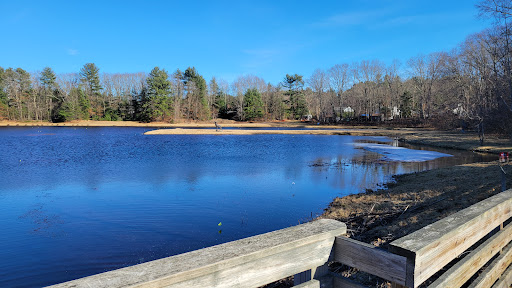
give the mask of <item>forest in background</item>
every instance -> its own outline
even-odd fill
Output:
[[[355,63],[338,63],[327,69],[317,69],[308,77],[296,74],[284,75],[282,83],[272,84],[259,77],[251,75],[238,76],[232,83],[213,77],[208,83],[194,67],[169,72],[156,66],[150,73],[102,73],[94,63],[87,63],[77,73],[57,74],[48,66],[39,72],[28,72],[20,68],[0,68],[0,119],[24,121],[29,120],[60,122],[81,119],[118,121],[125,120],[148,122],[156,121],[173,122],[221,118],[245,121],[259,120],[310,119],[323,123],[346,123],[392,121],[406,125],[417,123],[443,129],[455,128],[474,129],[505,133],[512,131],[512,106],[511,31],[510,18],[512,10],[509,0],[483,1],[477,6],[482,16],[494,19],[494,26],[468,37],[453,50],[415,56],[403,63],[397,60],[388,65],[378,60],[365,60]]]

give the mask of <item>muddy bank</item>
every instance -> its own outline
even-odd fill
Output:
[[[365,193],[356,194],[334,199],[321,217],[338,220],[347,223],[352,237],[359,240],[381,246],[393,240],[401,237],[496,194],[501,192],[501,170],[497,162],[475,163],[409,174],[394,176],[396,182],[387,184],[387,188],[375,191],[369,190]],[[502,167],[507,173],[508,189],[512,183],[512,165],[508,164]]]

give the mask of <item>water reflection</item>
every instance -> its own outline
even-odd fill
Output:
[[[482,160],[479,155],[454,151],[445,152],[456,156],[432,161],[407,163],[382,161],[382,155],[354,147],[353,142],[361,141],[396,144],[393,140],[381,137],[327,136],[319,135],[176,135],[144,136],[145,128],[75,128],[40,127],[36,128],[0,128],[0,217],[4,229],[0,236],[3,247],[0,251],[0,287],[19,287],[43,286],[250,236],[294,225],[321,212],[333,198],[378,187],[393,175]]]

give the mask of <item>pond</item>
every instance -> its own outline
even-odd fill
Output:
[[[489,160],[488,156],[460,151],[440,151],[454,156],[419,162],[389,161],[373,143],[383,143],[389,148],[393,141],[383,137],[292,135],[142,135],[150,128],[74,127],[0,127],[0,217],[2,232],[0,236],[0,287],[40,287],[144,262],[299,224],[321,214],[333,198],[380,187],[394,175],[471,162]]]

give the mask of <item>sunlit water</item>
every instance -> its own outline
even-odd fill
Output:
[[[25,128],[0,128],[0,224],[0,287],[40,287],[185,252],[298,224],[321,214],[333,198],[376,188],[390,180],[392,175],[482,160],[484,156],[465,152],[449,151],[456,156],[424,162],[392,162],[380,160],[381,156],[355,147],[353,143],[360,141],[390,141],[381,137],[294,135],[167,135],[143,136],[147,128],[87,128],[42,127]]]

